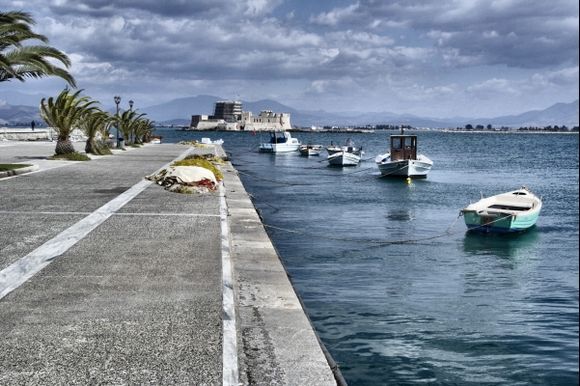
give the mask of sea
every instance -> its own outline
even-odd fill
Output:
[[[349,385],[578,385],[579,319],[579,135],[575,134],[417,131],[419,151],[435,162],[426,180],[381,179],[373,159],[388,150],[389,136],[395,132],[353,133],[293,133],[305,144],[343,144],[349,137],[366,152],[359,167],[328,167],[325,156],[304,158],[297,153],[273,155],[257,153],[258,143],[268,141],[268,135],[245,132],[191,132],[159,128],[165,142],[206,138],[224,139],[224,146],[248,191],[324,345],[332,355]],[[543,199],[543,208],[536,226],[522,234],[494,235],[468,234],[459,210],[483,197],[517,189],[524,185]]]

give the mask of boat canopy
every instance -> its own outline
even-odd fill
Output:
[[[417,135],[393,135],[389,137],[391,142],[390,147],[390,152],[391,160],[395,161],[398,160],[404,160],[408,159],[415,160],[417,159]]]
[[[279,143],[285,143],[289,140],[290,136],[291,135],[287,132],[280,133],[272,132],[271,131],[270,136],[271,134],[270,143],[274,144]],[[282,136],[279,135],[282,134]]]

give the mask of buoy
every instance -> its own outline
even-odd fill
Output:
[[[407,177],[406,179],[406,183],[409,184],[411,184],[412,180],[410,177]]]

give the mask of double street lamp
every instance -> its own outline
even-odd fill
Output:
[[[121,101],[121,97],[119,96],[114,96],[114,101],[116,105],[116,115],[117,119],[116,128],[116,133],[117,141],[116,148],[120,148],[121,139],[119,136],[119,124],[118,120],[119,116],[119,105]]]

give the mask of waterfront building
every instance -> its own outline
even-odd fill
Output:
[[[241,101],[217,101],[215,104],[214,115],[209,117],[211,119],[222,119],[227,122],[240,121],[242,114],[242,105]]]
[[[268,131],[275,130],[282,131],[291,129],[290,117],[290,113],[277,113],[270,110],[265,110],[256,115],[249,111],[243,111],[241,101],[216,101],[213,115],[192,115],[190,130],[236,130],[259,131]]]

